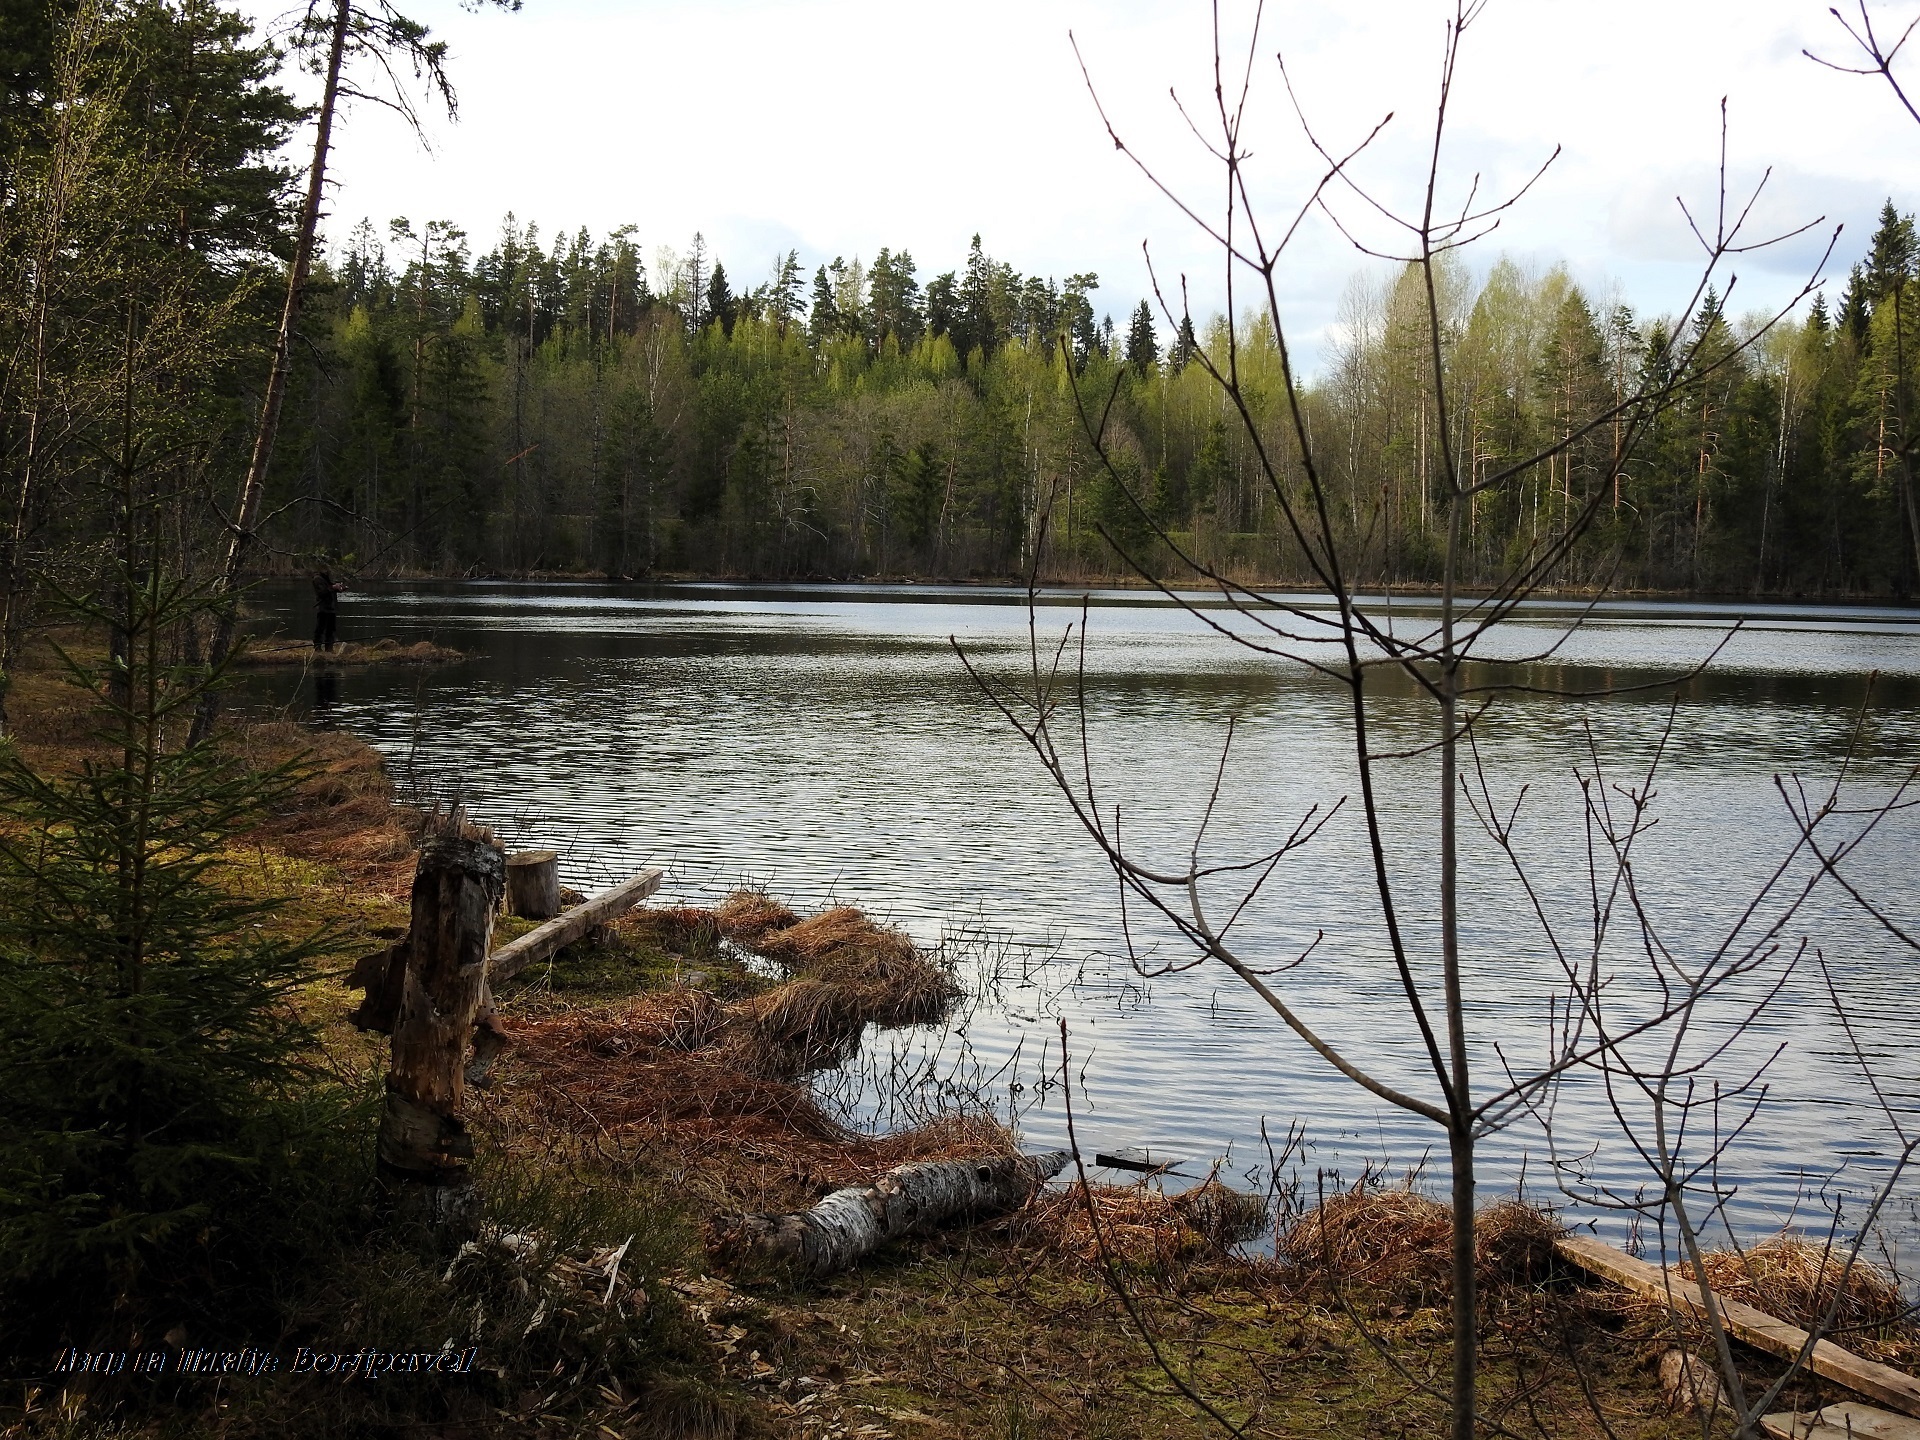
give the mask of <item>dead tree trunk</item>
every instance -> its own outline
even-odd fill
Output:
[[[301,312],[318,234],[332,130],[341,86],[341,73],[351,29],[352,0],[335,0],[330,26],[324,85],[317,120],[315,144],[277,336],[251,455],[235,512],[228,524],[228,545],[219,583],[220,601],[209,651],[209,667],[216,672],[227,662],[236,637],[239,589],[258,517],[291,368],[291,344]],[[210,735],[220,705],[217,688],[206,689],[190,725],[190,742],[199,743]]]
[[[529,850],[515,853],[506,859],[508,909],[513,915],[536,920],[549,920],[560,912],[560,894],[557,851],[549,850]]]
[[[472,1187],[466,1164],[474,1149],[460,1112],[465,1093],[467,1053],[477,1025],[492,1016],[486,969],[493,923],[505,883],[501,850],[456,824],[454,833],[430,839],[422,850],[412,890],[412,917],[397,1010],[392,1021],[392,1058],[377,1146],[378,1165],[401,1213],[437,1224],[463,1219],[472,1210]]]
[[[1070,1161],[1069,1152],[1057,1150],[1034,1155],[907,1165],[889,1171],[872,1186],[849,1187],[831,1193],[810,1211],[787,1214],[746,1214],[717,1216],[710,1231],[709,1248],[717,1260],[736,1266],[795,1270],[821,1275],[849,1267],[882,1245],[952,1218],[997,1212],[1021,1205]]]

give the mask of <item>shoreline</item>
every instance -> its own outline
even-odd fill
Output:
[[[851,1015],[823,1002],[799,1013],[786,999],[855,977],[812,919],[757,902],[752,914],[644,908],[501,990],[500,1007],[512,1045],[472,1114],[487,1214],[472,1258],[423,1257],[390,1235],[307,1282],[284,1339],[322,1353],[432,1347],[455,1316],[486,1310],[473,1376],[354,1389],[312,1375],[263,1377],[154,1400],[128,1377],[78,1377],[73,1390],[98,1417],[204,1418],[232,1436],[332,1433],[363,1425],[448,1425],[474,1436],[542,1434],[549,1425],[621,1435],[860,1437],[1208,1435],[1214,1428],[1173,1393],[1137,1330],[1142,1318],[1181,1374],[1267,1433],[1437,1433],[1441,1411],[1394,1367],[1445,1365],[1444,1206],[1411,1190],[1369,1186],[1282,1217],[1268,1252],[1231,1243],[1152,1184],[1053,1188],[1019,1211],[894,1245],[859,1267],[819,1281],[733,1277],[711,1263],[703,1235],[723,1211],[800,1209],[839,1185],[869,1181],[889,1165],[1009,1143],[956,1117],[886,1136],[849,1135],[810,1107],[804,1067],[846,1052]],[[395,801],[380,753],[349,733],[282,720],[236,724],[228,743],[256,766],[305,750],[314,765],[296,804],[235,840],[230,880],[282,901],[281,923],[333,925],[347,953],[403,934],[419,817]],[[1662,1352],[1665,1319],[1543,1261],[1536,1239],[1491,1264],[1483,1323],[1505,1348],[1488,1366],[1490,1404],[1522,1394],[1565,1435],[1593,1435],[1595,1394],[1623,1437],[1698,1435],[1696,1418],[1671,1414],[1648,1358]],[[384,1074],[386,1043],[347,1022],[355,998],[336,969],[316,971],[299,995],[331,1070],[364,1088]],[[901,1024],[929,1013],[890,980],[858,1008],[854,1039],[890,1005]],[[740,1043],[686,1047],[693,1012],[732,1015]],[[773,955],[783,980],[751,971],[721,937]],[[187,1335],[186,1347],[239,1349],[248,1336]],[[556,1389],[542,1374],[558,1360],[581,1377]],[[540,1264],[514,1248],[530,1237],[550,1236]],[[604,1258],[626,1235],[626,1267],[609,1277]],[[1319,1258],[1335,1226],[1342,1256]],[[911,941],[883,941],[901,964]],[[509,919],[494,943],[530,927]]]
[[[695,586],[768,588],[893,590],[913,587],[1026,591],[1026,577],[892,575],[802,576],[741,573],[661,572],[649,576],[612,578],[593,572],[535,570],[520,572],[496,571],[455,575],[398,570],[362,579],[374,584],[567,584],[602,588]],[[1780,606],[1837,607],[1920,611],[1920,596],[1858,593],[1734,592],[1573,587],[1543,587],[1530,593],[1530,598],[1548,603],[1583,604],[1601,601],[1766,607]],[[1162,587],[1133,575],[1045,579],[1036,592],[1047,596],[1076,595],[1092,590],[1163,594]],[[1433,599],[1443,592],[1438,583],[1363,584],[1355,590],[1358,599]],[[1248,589],[1290,598],[1322,594],[1307,580],[1297,579],[1245,580]],[[301,580],[299,571],[253,573],[248,582]],[[1456,586],[1455,595],[1470,602],[1496,593],[1489,587]],[[1176,594],[1209,595],[1217,590],[1173,588]]]

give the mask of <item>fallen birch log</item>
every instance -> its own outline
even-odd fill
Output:
[[[1564,1236],[1555,1243],[1558,1255],[1593,1274],[1668,1305],[1684,1316],[1704,1321],[1707,1309],[1699,1287],[1652,1263],[1631,1256],[1600,1241],[1584,1237]],[[1920,1378],[1854,1354],[1823,1338],[1812,1345],[1807,1361],[1810,1370],[1845,1387],[1911,1415],[1920,1415]],[[1715,1302],[1727,1332],[1736,1339],[1791,1361],[1808,1352],[1809,1332],[1752,1307],[1716,1294]]]
[[[496,986],[516,975],[528,965],[544,959],[636,905],[656,891],[664,878],[664,870],[655,866],[625,882],[590,898],[490,954],[488,966],[490,983]]]
[[[1057,1150],[1034,1155],[911,1164],[888,1171],[873,1185],[844,1188],[829,1195],[809,1211],[784,1214],[739,1214],[716,1216],[709,1229],[709,1250],[717,1261],[738,1267],[785,1269],[820,1275],[850,1267],[885,1243],[930,1228],[949,1219],[1004,1211],[1022,1204],[1070,1161],[1069,1151]]]

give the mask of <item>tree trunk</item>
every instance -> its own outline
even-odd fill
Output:
[[[472,1209],[472,1188],[466,1165],[474,1150],[460,1111],[466,1084],[465,1065],[476,1022],[491,1017],[487,962],[493,922],[505,882],[501,852],[492,844],[460,834],[429,839],[421,854],[412,890],[412,919],[392,1036],[392,1058],[377,1146],[379,1169],[403,1213],[437,1223],[458,1220]]]
[[[1069,1152],[1056,1150],[1035,1155],[906,1165],[887,1172],[873,1185],[836,1190],[809,1211],[786,1214],[719,1215],[711,1224],[708,1247],[717,1260],[740,1267],[794,1270],[819,1275],[847,1268],[887,1242],[926,1229],[951,1218],[997,1212],[1020,1205],[1069,1163]]]
[[[557,864],[557,852],[550,850],[530,850],[510,855],[506,861],[508,909],[513,915],[538,920],[548,920],[560,913],[560,892]]]
[[[208,657],[210,669],[219,670],[231,652],[238,615],[237,591],[261,505],[266,475],[272,457],[289,375],[291,338],[300,313],[315,246],[344,52],[351,15],[352,0],[335,0],[323,97],[318,115],[315,147],[285,299],[252,453],[234,516],[219,589],[221,600]],[[211,686],[197,705],[188,743],[205,741],[218,714],[218,693]]]

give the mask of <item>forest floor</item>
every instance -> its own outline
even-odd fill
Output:
[[[382,1227],[371,1183],[371,1136],[387,1041],[352,1026],[351,960],[404,933],[418,816],[395,803],[378,753],[346,733],[234,721],[227,743],[258,764],[304,754],[309,770],[295,800],[229,849],[222,883],[282,902],[274,924],[335,937],[298,1001],[317,1029],[319,1068],[366,1098],[367,1198],[355,1239],[284,1282],[278,1334],[174,1336],[174,1345],[249,1345],[282,1355],[478,1346],[472,1375],[363,1380],[283,1374],[158,1389],[133,1379],[64,1388],[44,1381],[0,1414],[5,1435],[844,1437],[1194,1437],[1224,1433],[1195,1396],[1249,1436],[1441,1435],[1449,1360],[1444,1206],[1406,1190],[1373,1187],[1333,1198],[1255,1246],[1231,1243],[1201,1206],[1140,1187],[1051,1187],[1021,1211],[893,1246],[853,1271],[818,1280],[729,1277],[711,1264],[702,1235],[719,1212],[796,1210],[902,1162],[1002,1150],[1015,1139],[985,1117],[949,1115],[901,1135],[854,1134],[817,1102],[804,1072],[843,1054],[873,1016],[908,1023],[937,1011],[944,975],[902,937],[868,926],[882,961],[851,972],[833,943],[810,950],[790,937],[867,924],[842,910],[806,922],[750,895],[714,912],[644,908],[512,982],[498,998],[511,1043],[488,1088],[469,1094],[484,1212],[473,1241],[452,1254]],[[1487,1433],[1633,1439],[1702,1435],[1698,1417],[1669,1407],[1657,1370],[1671,1342],[1666,1317],[1554,1264],[1551,1218],[1508,1204],[1487,1231],[1481,1329]],[[43,771],[64,770],[88,752],[85,701],[44,670],[20,675],[10,702],[21,751]],[[734,935],[784,963],[749,963]],[[508,918],[495,942],[528,928]]]

